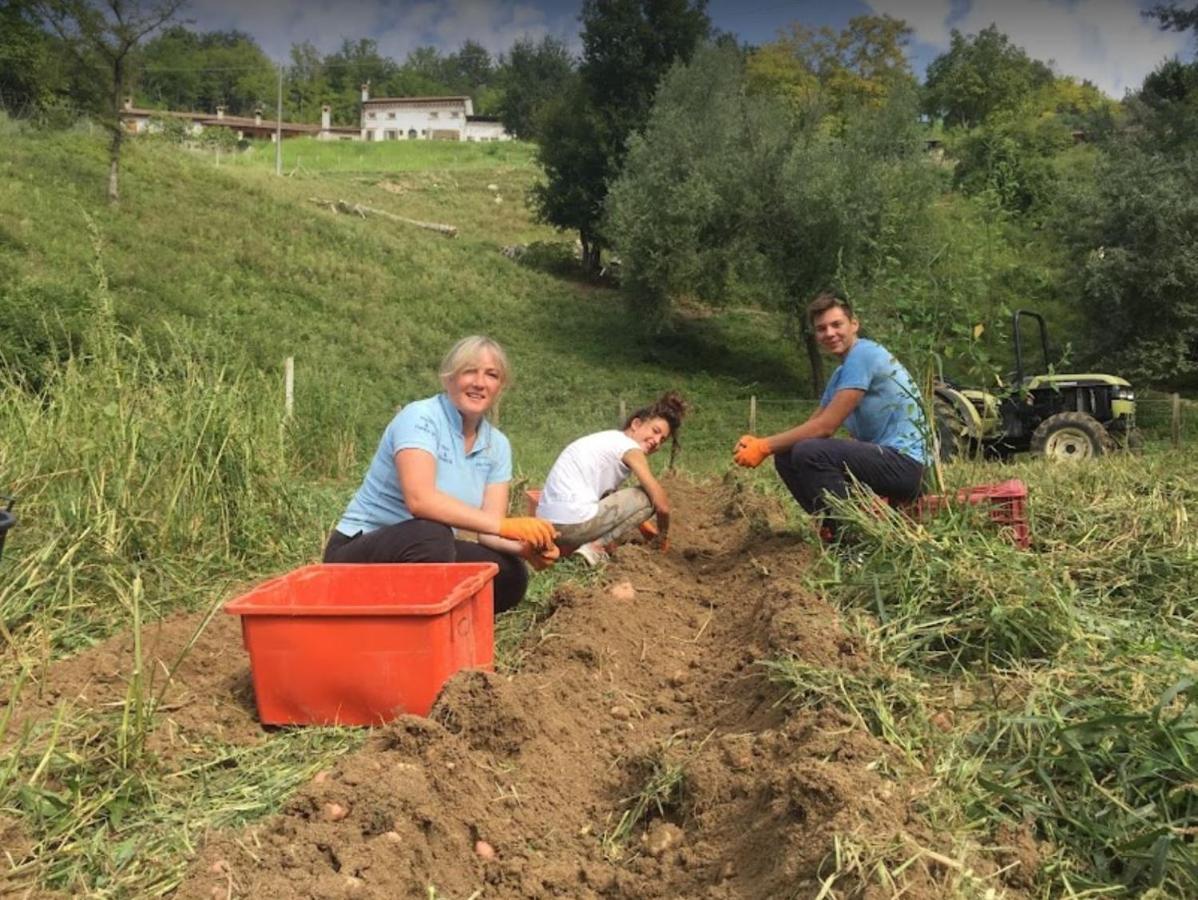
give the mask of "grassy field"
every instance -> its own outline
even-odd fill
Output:
[[[522,200],[537,174],[523,145],[285,145],[287,178],[275,178],[270,150],[223,160],[148,141],[130,143],[121,208],[103,203],[103,147],[86,133],[35,134],[0,120],[0,348],[8,364],[0,372],[0,490],[18,495],[20,520],[0,563],[0,677],[15,693],[51,663],[137,624],[180,610],[205,610],[255,579],[313,560],[394,406],[435,391],[434,367],[447,344],[464,333],[487,331],[509,346],[518,380],[499,415],[516,451],[518,478],[537,481],[569,438],[615,422],[620,409],[676,386],[696,404],[679,463],[694,474],[727,470],[727,448],[748,423],[748,397],[758,397],[758,430],[781,428],[809,408],[802,364],[779,318],[757,311],[687,307],[667,334],[647,336],[617,290],[580,281],[570,267],[572,240],[532,222]],[[871,551],[850,565],[826,556],[811,572],[811,587],[835,600],[888,668],[857,684],[780,656],[775,665],[797,705],[837,704],[910,756],[928,760],[930,823],[961,832],[1036,823],[1051,846],[1033,891],[1040,896],[1120,896],[1155,888],[1179,898],[1198,892],[1198,731],[1194,706],[1198,485],[1194,456],[1165,450],[1168,417],[1155,419],[1151,452],[1083,467],[949,467],[952,485],[1022,476],[1031,486],[1034,553],[1025,553],[963,516],[924,527],[849,510]],[[44,731],[19,729],[0,713],[0,825],[16,821],[42,848],[37,870],[19,873],[52,887],[109,897],[169,892],[201,828],[233,825],[274,809],[300,781],[360,738],[337,731],[274,735],[254,752],[213,745],[208,764],[182,776],[159,769],[144,744],[155,710],[136,683],[118,709],[65,709]],[[378,219],[339,215],[311,202],[341,199],[461,229],[455,240]],[[557,580],[582,576],[568,565],[536,581],[531,602],[502,624],[503,650],[512,648]],[[284,356],[297,359],[296,417],[283,420],[281,369]],[[158,830],[153,852],[131,856],[131,835]],[[532,246],[521,262],[500,254],[510,244]],[[763,490],[778,489],[764,469],[748,478]]]

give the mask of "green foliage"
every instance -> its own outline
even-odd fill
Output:
[[[1045,64],[1029,57],[1024,50],[1012,44],[1007,36],[992,25],[969,37],[953,29],[949,50],[932,61],[927,68],[924,95],[924,108],[929,115],[943,119],[948,126],[974,126],[982,123],[994,112],[1015,107],[1035,89],[1052,81],[1052,70]]]
[[[608,243],[602,232],[601,219],[608,186],[622,168],[629,136],[644,126],[661,76],[678,60],[686,61],[710,29],[704,0],[616,0],[612,2],[585,0],[581,14],[583,50],[579,83],[546,106],[538,127],[541,141],[539,159],[546,178],[530,195],[541,221],[561,228],[578,229],[583,246],[583,263],[589,271],[597,271],[602,248]]]
[[[1198,166],[1191,146],[1160,150],[1148,140],[1123,139],[1109,145],[1087,190],[1071,193],[1058,218],[1073,264],[1072,286],[1089,322],[1088,356],[1099,366],[1153,383],[1172,383],[1198,370],[1198,257],[1192,236],[1198,233]]]
[[[551,100],[564,92],[569,93],[568,87],[575,75],[574,62],[565,43],[552,35],[547,35],[537,43],[528,38],[517,39],[507,55],[499,74],[502,91],[497,110],[507,130],[521,139],[537,141],[540,137],[537,125],[542,110]]]
[[[275,66],[251,35],[237,31],[194,32],[181,24],[166,30],[145,45],[140,55],[137,100],[153,107],[178,111],[200,111],[213,113],[218,105],[224,105],[231,115],[252,115],[256,107],[264,105],[274,106],[277,74]]]
[[[1016,214],[1040,212],[1055,199],[1055,173],[1052,158],[1073,144],[1070,129],[1057,119],[1033,119],[1016,115],[994,114],[983,124],[963,134],[953,145],[957,163],[954,175],[956,186],[970,194],[990,194],[1003,209]]]
[[[38,26],[26,3],[5,1],[0,6],[0,108],[15,112],[36,109],[48,100],[56,86],[50,57],[53,51],[49,39]]]
[[[751,52],[747,64],[747,76],[750,87],[784,99],[794,111],[817,115],[823,112],[838,116],[862,106],[882,105],[893,90],[913,87],[915,83],[904,49],[913,31],[905,23],[888,15],[853,17],[841,32],[824,27],[815,30],[796,22],[778,39]]]
[[[981,510],[962,508],[923,522],[863,504],[843,505],[841,512],[865,537],[857,563],[823,553],[812,571],[811,589],[837,599],[869,652],[871,665],[826,668],[786,656],[766,662],[772,679],[785,685],[787,702],[801,708],[835,707],[859,722],[938,782],[923,806],[938,833],[988,834],[1001,846],[1021,829],[1038,841],[1039,859],[1024,857],[1018,884],[1038,895],[1192,896],[1198,886],[1198,856],[1193,838],[1198,816],[1193,784],[1198,776],[1198,709],[1195,705],[1195,601],[1190,586],[1198,563],[1190,520],[1198,509],[1193,461],[1164,453],[1137,458],[1107,457],[1087,467],[983,464],[949,466],[951,488],[1018,476],[1028,484],[1032,550],[1018,551]]]
[[[896,88],[883,106],[868,105],[844,112],[844,127],[830,133],[810,118],[780,116],[768,98],[746,92],[743,64],[735,48],[707,47],[688,66],[678,66],[666,77],[643,137],[633,138],[625,171],[612,187],[608,226],[623,265],[625,283],[659,320],[679,295],[696,294],[708,301],[749,300],[797,314],[808,296],[835,278],[851,289],[866,285],[882,270],[896,264],[922,230],[937,178],[921,157],[911,95]]]
[[[1160,149],[1172,153],[1183,153],[1198,140],[1198,62],[1183,64],[1175,58],[1164,62],[1146,77],[1141,89],[1130,102],[1133,121],[1147,131],[1153,144]]]

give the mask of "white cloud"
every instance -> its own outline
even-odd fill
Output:
[[[950,39],[950,29],[948,21],[951,12],[952,0],[873,0],[868,4],[875,13],[887,14],[904,21],[913,28],[917,40],[936,46],[947,46]]]
[[[1053,62],[1057,73],[1091,81],[1112,97],[1121,98],[1127,90],[1134,90],[1163,59],[1186,51],[1187,36],[1159,30],[1155,22],[1144,18],[1135,0],[971,0],[966,11],[949,19],[950,0],[870,0],[871,9],[905,18],[916,30],[916,39],[938,47],[947,47],[949,26],[967,34],[974,34],[993,23],[1014,42],[1034,58]]]
[[[432,44],[443,52],[452,52],[468,39],[478,42],[495,54],[507,50],[518,37],[538,39],[550,33],[565,37],[578,30],[574,12],[549,13],[521,0],[360,0],[302,0],[298,2],[235,0],[193,0],[188,10],[198,30],[237,29],[251,34],[272,58],[285,60],[292,44],[308,40],[324,53],[338,49],[343,39],[369,38],[377,41],[381,52],[401,62],[413,48]]]

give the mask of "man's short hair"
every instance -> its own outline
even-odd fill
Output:
[[[810,303],[807,308],[808,321],[813,325],[817,317],[829,310],[837,307],[841,308],[849,319],[854,318],[854,313],[850,302],[829,291],[824,291],[817,295]]]

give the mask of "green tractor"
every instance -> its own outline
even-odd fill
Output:
[[[1010,391],[1000,395],[939,382],[934,389],[934,417],[940,460],[982,454],[1003,459],[1020,450],[1052,459],[1086,459],[1119,449],[1137,451],[1143,443],[1135,424],[1135,398],[1130,384],[1124,378],[1102,374],[1060,374],[1051,372],[1045,323],[1041,314],[1018,309],[1012,318],[1015,365]],[[1025,319],[1037,323],[1043,362],[1036,373],[1025,366],[1022,326]]]

